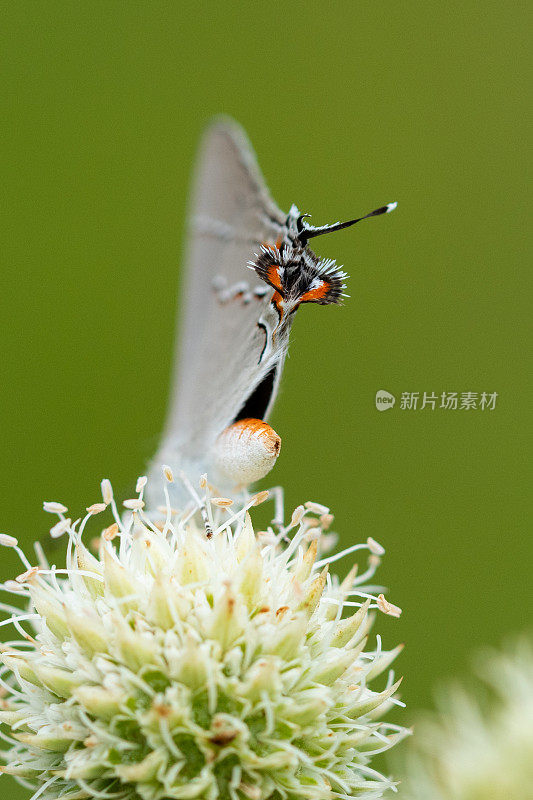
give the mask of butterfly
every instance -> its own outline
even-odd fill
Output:
[[[294,204],[285,215],[271,198],[244,131],[229,118],[215,119],[204,135],[197,163],[189,225],[177,349],[168,414],[160,448],[154,460],[154,468],[163,463],[186,470],[193,477],[204,472],[229,488],[256,480],[253,465],[242,481],[238,460],[260,458],[260,450],[249,449],[255,443],[267,444],[275,457],[279,451],[279,438],[266,423],[276,397],[288,347],[290,331],[297,309],[306,302],[327,305],[343,302],[346,274],[332,259],[320,259],[308,245],[314,238],[392,211],[396,203],[387,204],[362,217],[319,227],[312,226]]]

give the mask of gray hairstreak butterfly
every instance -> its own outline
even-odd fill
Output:
[[[331,259],[321,259],[310,249],[309,242],[316,237],[354,225],[364,219],[390,212],[397,204],[387,204],[359,218],[318,227],[311,226],[295,205],[284,215],[271,198],[244,132],[230,119],[217,119],[206,131],[199,154],[190,219],[177,357],[169,409],[161,445],[154,461],[154,469],[164,463],[185,471],[193,481],[206,471],[212,483],[230,493],[263,477],[275,463],[282,441],[266,422],[276,396],[296,310],[304,303],[338,304],[344,296],[346,274]]]

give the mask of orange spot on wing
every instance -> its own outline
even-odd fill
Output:
[[[280,322],[283,317],[284,313],[283,303],[283,299],[281,295],[278,291],[275,291],[272,297],[271,301],[274,305],[280,317]]]
[[[278,292],[282,292],[282,288],[279,273],[279,266],[274,264],[268,267],[267,273],[268,279],[271,284]]]
[[[262,420],[255,418],[244,418],[233,424],[233,428],[238,431],[239,438],[245,431],[247,431],[252,434],[259,433],[263,433],[270,430],[270,426]]]
[[[302,295],[299,302],[311,302],[319,300],[326,296],[329,291],[332,285],[327,281],[322,280],[318,287],[307,292]]]
[[[281,447],[281,439],[268,423],[256,418],[245,418],[228,427],[225,432],[232,431],[240,439],[245,433],[248,437],[255,436],[261,440],[268,451],[272,454],[278,455]],[[257,494],[258,503],[263,501],[266,497],[260,499]]]

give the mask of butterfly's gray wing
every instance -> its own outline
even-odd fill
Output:
[[[253,401],[244,411],[246,416],[263,416],[273,400],[287,344],[282,339],[265,355],[265,331],[259,323],[262,317],[271,313],[270,299],[273,292],[247,266],[247,262],[254,258],[262,242],[273,242],[283,234],[285,217],[270,197],[251,148],[243,131],[232,120],[218,119],[205,132],[199,153],[189,225],[177,349],[168,415],[162,443],[155,461],[178,464],[183,461],[201,461],[220,432],[234,421],[256,387],[261,386],[258,410],[254,415]]]

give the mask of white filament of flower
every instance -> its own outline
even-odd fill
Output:
[[[47,510],[58,515],[68,535],[66,568],[49,567],[43,552],[36,549],[38,568],[19,555],[27,571],[20,586],[6,581],[1,589],[29,599],[38,613],[21,613],[15,606],[1,605],[10,615],[0,625],[13,624],[22,638],[9,643],[0,681],[10,696],[8,707],[13,709],[12,730],[31,731],[8,738],[15,777],[26,782],[18,767],[29,774],[39,741],[52,748],[54,776],[41,763],[30,786],[42,795],[83,790],[95,797],[133,797],[143,781],[161,780],[161,795],[179,796],[178,785],[192,785],[180,773],[185,757],[176,736],[185,724],[167,714],[190,714],[190,706],[177,696],[201,672],[200,689],[207,693],[201,713],[207,716],[203,727],[184,727],[201,751],[212,754],[196,777],[199,797],[217,784],[216,774],[225,745],[240,758],[224,779],[229,800],[242,796],[260,800],[280,785],[306,800],[329,798],[378,797],[394,784],[367,765],[368,754],[382,752],[407,733],[402,728],[374,722],[369,713],[399,701],[393,696],[398,686],[390,669],[385,689],[376,694],[366,684],[386,669],[399,650],[383,652],[379,636],[375,651],[365,651],[369,607],[397,614],[398,608],[375,596],[364,584],[374,574],[383,550],[373,539],[317,560],[323,529],[333,519],[327,507],[311,500],[296,509],[287,525],[280,519],[261,536],[254,534],[247,511],[268,497],[266,491],[239,501],[214,496],[206,478],[202,497],[182,474],[193,505],[179,512],[171,508],[167,489],[163,518],[144,508],[144,475],[136,482],[137,497],[125,502],[129,512],[119,516],[110,481],[102,481],[103,502],[88,506],[86,517],[71,524],[64,517],[66,506],[46,503]],[[115,725],[113,713],[118,721],[125,715],[142,735],[151,714],[161,742],[146,757],[159,765],[155,771],[136,754],[136,741]],[[369,566],[358,578],[354,569],[341,584],[327,571],[330,564],[357,550],[370,550]],[[105,528],[100,537],[97,558],[81,542],[89,520],[110,507],[117,528]],[[299,747],[296,740],[278,735],[281,722],[311,742],[325,736],[319,753]],[[237,691],[238,703],[229,715],[218,708],[220,692]],[[150,669],[170,672],[163,689],[150,685]],[[350,733],[375,744],[362,751],[343,742]],[[260,734],[250,732],[247,715],[252,711],[262,719]],[[138,692],[147,698],[142,713],[125,704],[125,697],[133,704]],[[112,748],[130,753],[127,764],[108,759]],[[103,764],[105,777],[89,777],[90,764]],[[353,618],[341,619],[343,607],[361,608]],[[20,624],[25,622],[35,623],[35,639]],[[4,537],[0,543],[16,548],[14,537]],[[279,515],[279,493],[271,492]],[[261,749],[252,751],[258,735]],[[163,469],[167,484],[173,474]],[[60,698],[50,704],[50,693]]]

